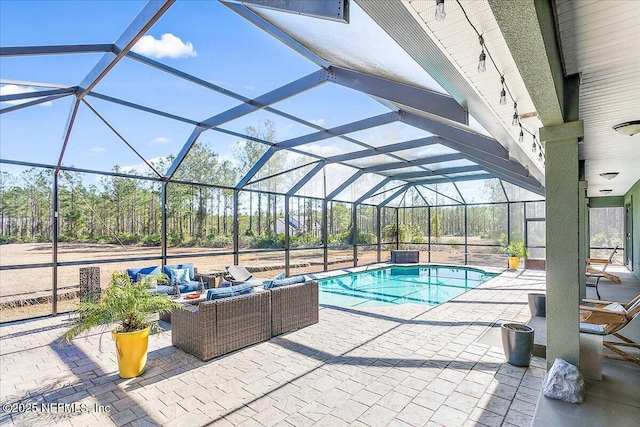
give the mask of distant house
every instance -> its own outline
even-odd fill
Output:
[[[308,232],[312,232],[315,237],[320,237],[322,227],[320,223],[314,220],[311,225],[311,230],[307,230],[305,224],[300,217],[289,216],[289,233],[293,235],[300,234]],[[285,218],[276,218],[276,233],[285,233]]]

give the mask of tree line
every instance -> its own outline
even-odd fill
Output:
[[[307,197],[291,197],[290,202],[290,246],[321,246],[321,226],[326,219],[329,245],[377,243],[377,227],[381,228],[382,241],[425,243],[430,229],[432,237],[473,235],[503,243],[507,230],[506,204],[468,206],[466,228],[463,206],[400,209],[398,221],[402,226],[396,230],[396,208],[382,208],[380,225],[375,206],[359,205],[356,217],[357,235],[352,230],[352,203],[328,202],[327,219],[322,217],[322,201]],[[233,247],[233,187],[266,152],[267,146],[254,140],[276,142],[275,125],[268,120],[255,127],[248,127],[245,133],[251,138],[237,142],[232,151],[237,164],[222,159],[207,142],[195,144],[178,169],[173,181],[166,184],[167,243],[171,246],[184,245],[229,248]],[[161,241],[162,212],[161,198],[162,182],[109,175],[101,176],[98,181],[84,174],[62,170],[59,176],[59,240],[127,244],[159,245]],[[284,247],[284,195],[274,193],[285,193],[306,174],[302,159],[292,161],[283,151],[276,151],[248,184],[239,197],[239,237],[241,247]],[[2,171],[0,175],[0,243],[31,242],[50,242],[52,238],[52,200],[53,170],[33,167],[15,175]],[[174,160],[173,155],[152,164],[159,171],[166,171]],[[411,197],[413,206],[423,203],[416,191],[403,197]],[[490,194],[501,190],[487,181],[484,191]],[[115,166],[113,172],[127,174],[140,173]]]

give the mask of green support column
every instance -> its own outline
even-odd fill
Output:
[[[580,277],[581,271],[580,258],[580,205],[578,163],[578,138],[582,136],[582,122],[573,122],[562,125],[540,128],[540,139],[546,142],[546,255],[547,331],[553,331],[547,334],[547,367],[551,366],[556,358],[561,358],[574,365],[579,366],[580,339],[579,334]]]

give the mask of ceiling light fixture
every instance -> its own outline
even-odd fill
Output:
[[[600,173],[599,175],[605,179],[610,180],[616,177],[619,173],[617,172],[609,172],[605,173]]]
[[[633,121],[625,122],[616,125],[612,128],[623,135],[632,136],[640,132],[640,120],[634,120]]]
[[[612,192],[614,190],[610,189],[603,189],[599,190],[599,191],[604,194],[608,194]]]
[[[520,125],[519,142],[519,143],[523,143],[524,141],[524,133],[522,127],[522,125]]]
[[[455,0],[469,25],[478,37],[481,48],[477,70],[481,73],[486,71],[486,60],[489,59],[500,76],[500,80],[502,88],[500,93],[499,104],[504,106],[508,102],[507,97],[514,102],[514,114],[512,120],[512,127],[520,126],[520,131],[518,139],[518,143],[524,143],[524,134],[525,132],[534,137],[536,133],[522,127],[521,119],[529,118],[538,116],[537,112],[530,112],[522,115],[518,115],[516,97],[509,87],[504,73],[500,69],[492,56],[488,47],[486,46],[485,41],[477,26],[472,22],[463,5],[463,0]],[[539,159],[544,166],[545,160],[545,155],[543,147],[534,139],[534,144],[538,145],[535,150],[540,152]],[[440,9],[444,12],[444,0],[436,0],[436,15]]]
[[[444,0],[436,0],[436,2],[435,19],[440,22],[444,20],[446,16],[446,14],[444,4]]]
[[[486,71],[486,55],[484,49],[484,40],[482,35],[480,35],[479,38],[479,42],[481,46],[482,49],[480,55],[479,54],[478,71],[481,73]]]

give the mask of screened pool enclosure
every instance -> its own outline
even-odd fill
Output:
[[[74,2],[75,15],[67,13],[68,3],[35,3],[32,14],[53,16],[48,31],[17,31],[22,21],[15,4],[3,4],[1,62],[1,205],[0,228],[2,321],[73,310],[76,302],[80,267],[98,266],[103,286],[112,272],[130,267],[191,262],[205,273],[237,263],[276,274],[310,273],[387,261],[393,248],[420,249],[422,262],[506,267],[501,248],[510,241],[524,240],[534,258],[545,259],[543,162],[531,150],[491,138],[488,124],[478,121],[351,1],[349,24],[229,2]],[[346,41],[355,36],[373,40],[378,48],[366,52]],[[72,16],[96,16],[109,15],[109,21],[96,25],[91,18],[78,22]]]

